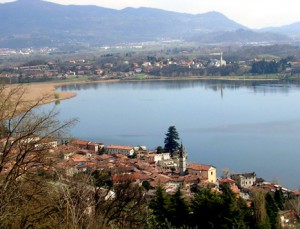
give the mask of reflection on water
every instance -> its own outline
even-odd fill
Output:
[[[263,80],[254,81],[246,80],[179,80],[157,81],[130,81],[102,83],[71,84],[60,86],[59,85],[58,90],[65,91],[97,90],[100,88],[106,87],[107,88],[116,87],[116,83],[121,89],[125,85],[129,86],[129,89],[135,90],[140,89],[146,88],[148,90],[161,90],[159,89],[178,90],[188,88],[199,87],[204,88],[209,90],[218,91],[223,95],[226,90],[238,90],[241,88],[246,88],[253,91],[255,93],[278,93],[287,94],[291,89],[300,88],[300,83],[298,82],[281,81],[271,80],[267,81]]]
[[[77,84],[61,86],[58,90],[67,91],[77,91],[77,96],[69,100],[62,101],[58,107],[60,111],[60,120],[66,120],[72,118],[78,118],[80,122],[70,131],[74,137],[102,142],[106,144],[135,145],[145,145],[151,148],[164,144],[165,132],[170,125],[175,125],[186,148],[189,153],[189,160],[214,165],[221,171],[225,166],[236,172],[255,172],[269,181],[278,176],[282,183],[292,188],[300,188],[299,174],[300,176],[300,105],[300,84],[281,81],[262,81],[184,80],[174,80],[172,81],[140,81],[132,82]]]

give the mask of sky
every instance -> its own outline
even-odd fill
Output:
[[[162,9],[171,11],[196,14],[212,11],[216,11],[241,24],[253,29],[274,26],[280,26],[289,24],[300,21],[300,0],[46,0],[53,2],[66,5],[94,5],[116,9],[122,9],[128,7],[149,7]],[[0,3],[8,2],[12,0],[0,0]]]

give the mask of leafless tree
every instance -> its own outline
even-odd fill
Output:
[[[69,121],[62,123],[56,119],[57,113],[54,109],[47,112],[43,112],[39,107],[46,102],[50,97],[44,95],[35,101],[25,101],[25,93],[31,93],[21,86],[11,87],[9,88],[1,84],[0,89],[0,180],[0,228],[15,227],[26,228],[52,212],[53,208],[49,206],[45,200],[48,191],[49,185],[45,180],[36,175],[39,169],[51,168],[51,160],[48,155],[52,145],[48,144],[49,139],[55,139],[61,135],[65,129],[71,125],[74,121]]]

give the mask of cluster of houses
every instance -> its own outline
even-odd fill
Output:
[[[222,59],[222,53],[219,59],[211,59],[210,61],[198,59],[194,59],[190,60],[177,58],[152,60],[153,61],[147,61],[137,62],[125,60],[117,63],[109,63],[99,64],[91,60],[81,59],[71,59],[59,64],[51,62],[41,65],[7,67],[2,72],[0,69],[0,77],[10,78],[15,77],[44,78],[61,78],[84,75],[89,76],[95,76],[109,78],[131,78],[140,73],[148,73],[155,69],[159,69],[174,65],[187,68],[193,68],[195,69],[207,67],[217,67],[226,66],[226,61]],[[120,71],[116,65],[121,65],[126,66],[126,72]]]
[[[284,193],[299,196],[299,191],[291,191],[284,187],[268,182],[261,178],[257,178],[255,172],[250,173],[232,174],[222,178],[217,178],[217,167],[210,165],[187,162],[187,153],[182,145],[177,152],[172,154],[168,152],[158,153],[157,150],[148,150],[146,146],[137,146],[105,145],[100,143],[77,139],[67,140],[59,142],[55,140],[47,138],[41,138],[38,136],[33,136],[20,140],[21,144],[32,144],[32,150],[47,149],[49,158],[52,157],[56,159],[56,165],[65,170],[67,174],[72,175],[84,171],[91,171],[96,170],[108,172],[113,175],[118,174],[118,179],[124,175],[124,179],[130,178],[133,182],[141,183],[144,181],[148,181],[154,189],[158,185],[164,185],[169,192],[175,191],[179,188],[191,192],[191,188],[207,186],[216,189],[221,185],[228,184],[232,189],[232,191],[247,200],[251,192],[257,190],[265,190],[274,192],[275,190],[280,188]],[[0,139],[0,148],[13,144],[15,140],[13,137]]]
[[[89,171],[98,171],[109,175],[113,184],[117,185],[123,182],[133,182],[142,185],[146,182],[152,191],[158,186],[162,186],[168,193],[174,193],[179,187],[185,196],[190,197],[193,195],[193,190],[203,187],[208,187],[217,191],[224,185],[228,185],[236,195],[250,201],[251,193],[260,190],[265,190],[269,192],[274,192],[279,189],[283,191],[284,195],[293,195],[300,198],[300,190],[291,191],[279,185],[273,184],[257,177],[254,172],[250,173],[232,174],[229,176],[221,178],[217,178],[217,168],[212,165],[193,163],[187,163],[187,153],[182,145],[178,152],[171,155],[169,152],[159,153],[155,150],[148,150],[146,146],[139,146],[135,147],[131,146],[111,145],[106,146],[102,143],[93,142],[85,140],[73,139],[74,140],[62,141],[59,145],[58,141],[47,139],[40,139],[37,135],[23,140],[22,144],[33,143],[33,149],[47,148],[48,152],[48,157],[55,161],[55,168],[64,172],[69,176],[73,176],[78,173]],[[8,145],[14,142],[14,138],[6,139],[0,139],[0,148]],[[282,215],[284,223],[290,216],[291,212],[285,212],[286,216]],[[5,169],[9,170],[9,164],[7,164]]]

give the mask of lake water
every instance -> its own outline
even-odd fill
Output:
[[[66,91],[76,91],[77,97],[63,101],[57,107],[60,112],[59,119],[64,120],[71,118],[79,118],[79,123],[70,131],[73,137],[95,141],[102,142],[106,145],[110,144],[129,145],[145,145],[151,149],[164,144],[165,134],[169,126],[175,125],[179,133],[181,140],[189,155],[188,161],[214,165],[218,170],[220,176],[223,168],[228,168],[233,172],[256,172],[257,176],[271,181],[275,179],[292,189],[300,188],[300,88],[298,84],[264,82],[234,81],[143,81],[139,82],[127,82],[92,84],[82,84],[62,86],[59,90]],[[50,104],[45,107],[54,106]]]

